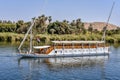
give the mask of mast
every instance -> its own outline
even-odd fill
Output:
[[[114,1],[109,15],[108,18],[107,22],[104,28],[104,32],[102,37],[102,41],[106,42],[105,41],[106,32],[109,21],[112,14],[115,3]]]
[[[21,54],[21,48],[23,44],[29,33],[31,31],[32,34],[32,30],[31,30],[35,23],[35,18],[32,22],[32,23],[30,27],[25,35],[25,36],[22,41],[18,48],[18,49]],[[32,37],[31,36],[31,38],[32,38]],[[30,42],[31,42],[31,41],[30,40]],[[31,45],[32,47],[32,44]]]
[[[32,53],[32,41],[33,37],[32,33],[32,29],[31,27],[30,34],[30,48],[29,53]]]

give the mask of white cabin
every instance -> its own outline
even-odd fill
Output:
[[[105,42],[103,41],[52,41],[53,44],[48,46],[34,46],[33,48],[33,52],[29,54],[20,53],[26,57],[28,56],[31,57],[70,57],[74,56],[72,57],[87,56],[98,56],[105,55],[109,55],[109,47],[107,46],[105,46]]]

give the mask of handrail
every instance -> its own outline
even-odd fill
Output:
[[[95,48],[100,47],[104,47],[104,45],[97,45],[99,46],[94,45],[90,46],[88,45],[84,45],[83,47],[86,48]],[[73,49],[73,47],[71,46],[64,46],[64,49]],[[76,45],[78,46],[74,46],[74,50],[75,49],[81,48],[82,49],[82,46],[81,45]],[[63,46],[55,46],[56,49],[63,49]],[[105,47],[107,47],[106,45]]]

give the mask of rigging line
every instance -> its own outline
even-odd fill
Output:
[[[115,3],[114,1],[113,3],[109,16],[107,21],[107,25],[108,25],[110,18],[112,14]]]
[[[35,21],[35,19],[34,19],[30,27],[25,35],[25,36],[20,45],[18,49],[20,52],[21,46],[22,46],[24,42],[27,37],[27,36],[34,25]]]
[[[106,30],[110,19],[112,14],[115,3],[114,1],[109,15],[109,16],[107,20],[107,22],[105,26],[105,28],[102,39],[103,40],[105,41]]]

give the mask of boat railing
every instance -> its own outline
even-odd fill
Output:
[[[99,46],[93,45],[91,46],[88,45],[84,46],[55,46],[55,49],[64,49],[62,48],[67,49],[71,49],[76,48],[74,49],[83,48],[93,48],[104,47],[108,47],[106,46],[101,45]]]

